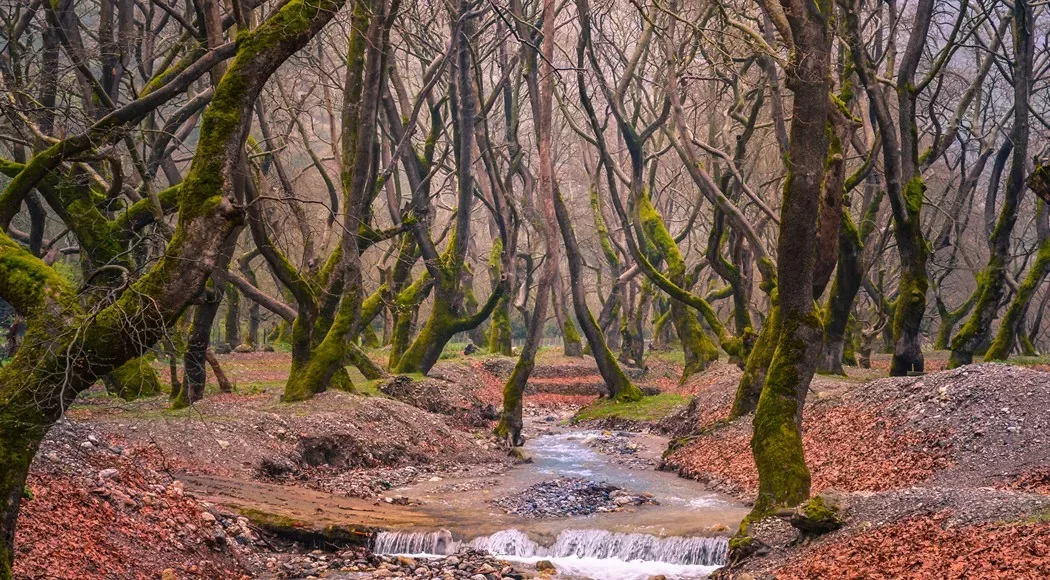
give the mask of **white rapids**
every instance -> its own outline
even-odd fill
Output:
[[[561,574],[613,580],[634,580],[659,575],[680,579],[703,578],[725,563],[729,541],[724,537],[659,537],[645,534],[612,532],[601,530],[572,529],[562,531],[551,546],[540,545],[523,532],[512,528],[465,542],[454,540],[450,531],[426,532],[382,532],[377,535],[373,549],[378,554],[401,554],[422,557],[439,557],[449,555],[464,547],[480,550],[507,560],[531,563],[541,560],[550,560]]]

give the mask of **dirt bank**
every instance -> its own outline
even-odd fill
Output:
[[[969,366],[919,377],[893,378],[862,382],[855,377],[815,379],[804,415],[804,443],[815,494],[828,489],[843,498],[846,522],[842,529],[812,542],[786,523],[771,519],[753,527],[753,535],[760,543],[760,557],[747,561],[733,573],[777,573],[778,577],[826,577],[837,569],[843,577],[950,577],[952,570],[971,576],[984,565],[1005,577],[1029,577],[1027,570],[1044,570],[1046,551],[998,547],[1004,538],[1017,538],[1022,546],[1035,545],[1047,533],[1045,516],[1050,507],[1046,484],[1050,458],[1046,438],[1050,432],[1050,374],[1001,364]],[[750,452],[750,416],[724,423],[726,404],[735,386],[726,381],[712,381],[699,391],[693,407],[704,401],[717,411],[693,409],[682,417],[693,421],[694,433],[666,455],[664,467],[746,500],[754,499],[758,478]],[[975,550],[991,556],[976,557]]]

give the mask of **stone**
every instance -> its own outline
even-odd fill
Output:
[[[161,580],[178,580],[178,578],[175,570],[171,568],[167,568],[161,572],[161,577],[160,575]]]
[[[118,470],[114,468],[108,468],[100,471],[98,475],[100,479],[104,479],[103,480],[112,478],[118,474]]]
[[[224,450],[229,448],[231,444],[230,443],[229,441],[221,440],[216,440],[217,444],[221,447],[220,448]]]
[[[214,523],[216,520],[215,516],[209,512],[205,511],[200,514],[200,518],[205,522]]]
[[[541,572],[556,573],[557,570],[553,563],[548,560],[540,560],[535,563],[537,571]]]
[[[397,562],[402,566],[408,567],[413,569],[417,567],[417,561],[411,557],[403,556],[397,556]]]
[[[385,568],[381,568],[371,572],[371,578],[387,578],[393,575],[391,571]]]
[[[449,556],[442,561],[443,564],[452,567],[458,566],[461,562],[460,558],[456,556]]]

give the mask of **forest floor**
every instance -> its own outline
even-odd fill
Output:
[[[439,363],[427,379],[371,383],[352,373],[360,393],[330,392],[294,406],[278,402],[290,359],[283,352],[220,355],[225,371],[237,385],[237,394],[212,393],[190,410],[169,411],[163,396],[125,403],[95,389],[79,399],[47,438],[32,469],[17,537],[16,574],[22,578],[172,578],[306,577],[337,569],[360,571],[363,578],[411,571],[414,566],[368,555],[354,544],[371,529],[429,525],[428,515],[389,489],[468,475],[497,481],[514,461],[489,433],[514,359],[483,356],[450,358]],[[850,369],[848,377],[816,376],[805,411],[805,444],[815,494],[821,492],[843,506],[843,528],[819,538],[803,537],[785,521],[775,518],[753,526],[762,554],[722,573],[727,577],[829,578],[1050,577],[1050,374],[1038,359],[1021,361],[1029,366],[979,365],[917,377],[885,379],[885,357],[877,357],[874,370]],[[722,361],[682,383],[675,353],[655,353],[646,371],[631,371],[650,396],[639,403],[616,406],[598,398],[603,386],[592,361],[543,352],[526,397],[525,414],[541,421],[570,416],[582,427],[609,429],[607,445],[629,444],[616,431],[652,432],[675,438],[660,466],[746,502],[753,499],[758,480],[749,448],[750,418],[726,421],[740,370]],[[465,554],[460,572],[529,575],[477,554]],[[335,536],[345,540],[337,550],[314,551]],[[941,353],[931,353],[929,367],[937,369]],[[328,503],[311,513],[322,495]]]

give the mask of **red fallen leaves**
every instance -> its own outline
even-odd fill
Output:
[[[81,580],[97,578],[136,579],[159,577],[162,570],[169,568],[178,569],[180,578],[199,577],[240,577],[241,573],[225,554],[218,553],[198,544],[195,538],[177,536],[181,524],[190,523],[200,527],[199,515],[203,509],[193,499],[179,495],[162,495],[151,501],[140,500],[140,506],[121,509],[114,505],[114,498],[129,498],[128,493],[142,497],[157,475],[139,463],[142,458],[133,453],[132,457],[106,466],[119,468],[113,488],[90,491],[97,483],[57,473],[31,472],[28,483],[34,495],[33,499],[23,502],[16,535],[15,577]]]
[[[922,433],[902,431],[885,419],[870,411],[846,406],[813,406],[806,410],[803,428],[803,442],[815,492],[830,487],[851,491],[867,490],[878,491],[916,484],[950,464],[947,451],[941,448],[923,447],[928,442]],[[719,488],[748,498],[757,491],[758,478],[750,447],[750,431],[737,424],[705,435],[669,456],[667,462],[684,474],[707,482],[714,476],[722,482]]]
[[[793,561],[776,572],[777,579],[814,578],[871,579],[887,578],[942,579],[1041,579],[1050,577],[1050,523],[1004,524],[989,524],[943,528],[944,515],[931,517],[910,519],[861,534],[825,543],[797,555]]]
[[[1040,468],[1022,474],[1007,487],[1011,489],[1028,492],[1050,495],[1050,468]]]

